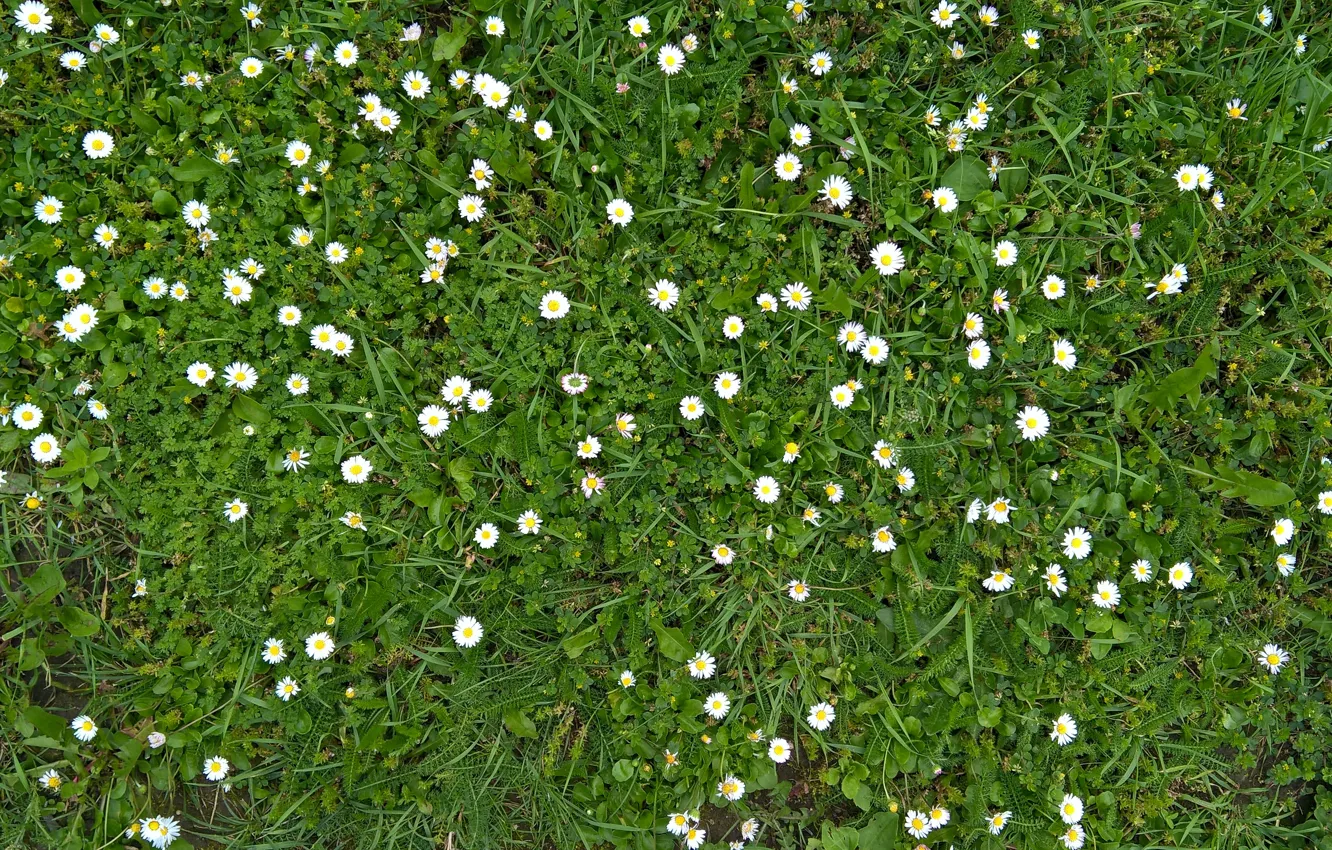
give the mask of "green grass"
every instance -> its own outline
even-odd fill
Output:
[[[668,814],[697,811],[712,850],[758,821],[757,846],[778,848],[1061,847],[1060,800],[1079,796],[1088,848],[1332,848],[1332,594],[1321,493],[1332,490],[1332,257],[1328,21],[1316,3],[1278,2],[1266,27],[1255,3],[1000,3],[998,27],[981,29],[973,2],[943,31],[924,2],[817,1],[803,23],[781,5],[515,3],[264,6],[257,29],[227,6],[57,0],[50,33],[25,35],[8,9],[0,38],[0,383],[0,703],[0,847],[146,847],[124,830],[158,814],[180,820],[179,848],[671,848]],[[493,406],[427,438],[416,416],[456,374],[493,393]],[[457,68],[503,80],[529,115],[523,127],[448,82]],[[943,130],[987,94],[990,123],[950,153]],[[248,257],[266,266],[248,301],[233,306],[219,281]],[[811,309],[762,312],[754,299],[800,280],[814,293]],[[401,117],[391,136],[355,123],[361,96],[374,92]],[[876,366],[837,343],[847,320],[892,346]],[[1175,186],[1179,166],[1208,165],[1225,205]],[[327,322],[355,342],[346,359],[310,349],[310,328]],[[419,281],[432,236],[457,245],[440,284]],[[921,841],[906,834],[905,813],[940,805],[952,818]],[[217,241],[204,251],[180,210],[193,199],[208,204]],[[56,322],[78,302],[97,308],[98,326],[72,343]],[[981,314],[991,363],[969,369],[963,321]],[[906,268],[880,277],[869,256],[886,239],[902,246]],[[658,47],[699,39],[677,76],[657,69]],[[1049,413],[1049,434],[1026,442],[1014,422],[1029,404]],[[965,521],[968,505],[1011,499],[1012,522]],[[1189,272],[1181,293],[1148,299],[1148,288],[1178,262]],[[819,198],[824,178],[845,177],[856,197],[844,211]],[[260,372],[253,390],[227,389],[220,373],[235,360]],[[477,617],[486,635],[472,650],[451,639],[459,616]],[[1067,558],[1061,541],[1076,526],[1092,533],[1091,557]],[[678,285],[680,304],[662,313],[647,298],[659,279]],[[298,138],[329,171],[291,167],[284,150]],[[345,483],[339,465],[358,454],[375,466],[366,484]],[[81,148],[89,130],[110,132],[115,153],[93,160]],[[63,448],[55,463],[37,463],[28,443],[45,431]],[[684,663],[699,650],[717,658],[713,679],[690,679]],[[149,277],[188,286],[189,300],[147,297]],[[428,98],[408,100],[399,82],[412,69],[432,80]],[[333,657],[313,661],[302,646],[318,630],[337,641]],[[1062,748],[1049,735],[1058,714],[1076,717],[1078,738]],[[1091,603],[1098,581],[1114,580],[1123,598],[1109,611]],[[39,223],[32,207],[47,194],[65,205],[58,224]],[[758,732],[790,741],[794,757],[775,766]],[[1256,663],[1267,642],[1291,656],[1277,676]],[[702,700],[719,689],[732,701],[724,721],[708,719]],[[539,315],[548,289],[573,302],[562,320]],[[61,292],[55,272],[73,264],[87,276],[78,292]],[[1063,567],[1069,591],[1053,597],[1041,577],[1051,562]],[[463,221],[457,201],[474,192],[486,202],[480,222]],[[494,169],[493,186],[477,192],[468,173],[476,157]],[[88,30],[106,21],[121,37],[94,54]],[[225,790],[201,771],[215,754],[231,762]],[[946,186],[961,198],[956,212],[938,212],[927,194]],[[801,178],[776,180],[774,159],[797,152]],[[8,421],[25,402],[45,416],[33,432]],[[991,253],[1001,239],[1018,244],[1018,263],[998,268]],[[261,656],[265,639],[282,638],[290,657],[272,667]],[[361,51],[353,69],[329,61],[344,38]],[[606,221],[612,197],[634,206],[628,227]],[[1051,362],[1058,339],[1077,346],[1075,370]],[[783,489],[772,506],[751,494],[765,474]],[[219,372],[204,389],[185,379],[194,360]],[[837,720],[819,732],[806,715],[826,700]],[[712,388],[723,370],[743,383],[729,402]],[[101,728],[86,744],[69,727],[82,713]],[[854,404],[838,410],[829,391],[855,380]],[[881,439],[898,451],[894,471],[871,459]],[[641,50],[626,21],[641,13],[652,25]],[[716,794],[728,774],[747,785],[735,803]],[[1195,575],[1182,591],[1164,579],[1183,560]],[[514,531],[528,509],[544,521],[535,537]],[[499,526],[495,549],[473,542],[481,523]],[[1015,586],[991,593],[981,581],[1006,569]],[[1286,547],[1268,534],[1280,518],[1297,526]],[[292,448],[311,453],[303,472],[282,470]],[[353,253],[336,267],[322,253],[336,239]],[[587,434],[602,440],[595,461],[574,454]],[[1049,274],[1068,282],[1062,299],[1041,296]],[[823,49],[835,68],[817,78],[807,61]],[[707,414],[686,422],[679,403],[692,394]],[[897,548],[876,554],[872,536],[886,525]],[[104,222],[120,233],[110,250],[92,243]],[[604,492],[584,498],[587,469],[604,478]],[[286,675],[302,689],[289,703],[274,694]],[[255,80],[237,71],[247,55],[266,62]],[[299,327],[278,324],[281,305],[301,308]],[[560,389],[575,371],[590,379],[585,394]],[[636,417],[632,440],[615,434],[620,413]],[[86,54],[81,72],[60,67],[68,49]],[[297,398],[283,384],[298,371],[311,389]],[[234,498],[250,507],[240,523],[222,516]],[[506,21],[503,38],[482,34],[488,15]],[[721,333],[732,314],[747,326],[737,341]],[[202,91],[179,84],[190,71],[210,75]],[[1136,559],[1153,564],[1151,582],[1131,578]],[[791,146],[794,125],[810,128],[811,146]],[[809,584],[808,601],[788,598],[791,579]],[[1013,816],[996,838],[987,819],[1006,810]],[[292,247],[295,227],[313,231],[312,247]],[[57,792],[38,787],[49,768],[64,779]],[[1245,122],[1225,116],[1231,98],[1246,103]]]

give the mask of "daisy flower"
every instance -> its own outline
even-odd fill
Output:
[[[1077,737],[1077,723],[1071,715],[1063,713],[1053,722],[1050,738],[1062,747],[1070,743]]]

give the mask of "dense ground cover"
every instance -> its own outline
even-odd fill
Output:
[[[1314,4],[873,2],[658,4],[539,3],[271,5],[11,1],[0,34],[0,447],[1,836],[4,847],[824,847],[1328,847],[1332,819],[1332,600],[1326,543],[1332,531],[1332,319],[1327,18]]]

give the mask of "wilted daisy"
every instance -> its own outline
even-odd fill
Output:
[[[965,511],[965,522],[968,524],[974,524],[979,518],[985,507],[984,503],[978,498],[974,498],[968,505]]]
[[[837,717],[834,707],[826,702],[820,702],[811,707],[807,716],[807,721],[810,726],[817,731],[826,731]]]
[[[1071,743],[1077,737],[1077,723],[1071,715],[1063,713],[1053,722],[1050,738],[1061,746]]]
[[[636,683],[636,678],[632,672],[633,671],[627,670],[622,671],[618,678],[619,682],[623,688],[632,688]]]
[[[992,293],[991,300],[992,307],[996,313],[1002,313],[1007,312],[1010,308],[1010,303],[1008,299],[1008,294],[1005,289],[999,288]]]
[[[1002,592],[1011,589],[1015,584],[1015,579],[1008,570],[990,572],[982,582],[984,588],[992,592]]]
[[[561,389],[566,393],[570,395],[577,395],[585,392],[589,385],[589,379],[587,375],[582,373],[572,372],[561,376],[560,381]]]
[[[1264,645],[1258,659],[1259,663],[1271,673],[1276,675],[1288,661],[1290,657],[1287,651],[1276,644],[1269,643]]]
[[[469,616],[460,616],[456,621],[452,633],[452,637],[456,645],[462,648],[473,648],[478,644],[484,635],[484,628],[478,620]]]

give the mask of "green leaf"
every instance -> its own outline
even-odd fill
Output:
[[[1215,342],[1205,347],[1193,365],[1176,371],[1156,383],[1156,389],[1151,392],[1145,393],[1144,397],[1160,410],[1165,411],[1172,409],[1178,399],[1189,393],[1199,389],[1204,380],[1215,375],[1216,370],[1213,350]]]
[[[614,780],[621,783],[626,782],[633,778],[635,771],[634,766],[632,761],[628,759],[618,759],[613,766],[611,774]]]
[[[137,106],[130,106],[130,113],[131,119],[138,128],[146,133],[154,134],[161,128],[161,124],[156,118]]]
[[[62,606],[57,613],[57,618],[70,634],[76,637],[86,637],[96,634],[100,629],[100,620],[94,615],[75,606]]]
[[[1219,466],[1215,471],[1211,488],[1220,490],[1221,495],[1227,498],[1241,498],[1254,507],[1274,507],[1286,504],[1295,499],[1296,493],[1290,486],[1282,482],[1240,469]]]
[[[1026,189],[1028,182],[1028,168],[1024,165],[1010,165],[1000,169],[998,177],[999,188],[1008,199],[1012,200]]]
[[[366,146],[360,143],[353,143],[343,148],[338,157],[337,163],[340,165],[346,165],[358,161],[364,157],[368,150]]]
[[[825,821],[822,826],[821,842],[824,850],[856,850],[860,845],[860,832],[852,827],[839,827]]]
[[[271,419],[271,415],[265,407],[256,401],[245,395],[238,395],[233,402],[232,411],[239,419],[255,424],[263,424]]]
[[[30,595],[28,602],[29,606],[39,605],[49,601],[64,589],[66,584],[59,565],[52,561],[43,564],[30,576],[23,579]]]
[[[201,181],[209,177],[223,173],[223,167],[210,159],[196,157],[185,160],[181,165],[169,168],[170,176],[176,181],[188,183]]]
[[[941,185],[951,188],[955,191],[960,201],[970,201],[991,185],[986,165],[979,158],[963,156],[946,170],[941,179]]]
[[[667,627],[658,619],[652,619],[650,625],[657,637],[659,649],[663,655],[672,660],[683,663],[689,659],[694,653],[694,649],[683,633],[677,628]]]
[[[598,626],[593,625],[566,638],[562,643],[563,648],[570,659],[578,658],[590,647],[596,643],[599,633]]]
[[[525,709],[514,707],[506,711],[503,716],[503,722],[510,732],[519,737],[530,738],[536,738],[538,734],[535,724],[527,714]]]
[[[180,209],[180,205],[174,195],[165,190],[160,189],[153,193],[151,205],[154,211],[163,217],[174,216]]]
[[[71,4],[75,12],[83,23],[90,27],[94,27],[104,20],[104,16],[100,13],[92,0],[71,0]]]
[[[467,20],[455,25],[455,28],[447,31],[441,31],[433,44],[431,54],[433,60],[437,62],[452,62],[464,46],[471,29],[471,24]]]

